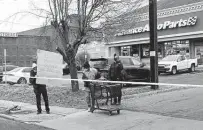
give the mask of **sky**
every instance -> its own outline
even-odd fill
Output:
[[[0,0],[0,32],[12,32],[14,33],[36,28],[43,26],[45,24],[45,20],[44,18],[40,18],[36,16],[26,13],[21,13],[17,15],[13,15],[16,14],[18,12],[33,12],[34,7],[46,9],[47,10],[49,6],[48,5],[48,0]],[[148,3],[148,0],[143,0],[142,4],[145,5]]]
[[[46,7],[46,0],[0,0],[0,32],[18,32],[35,28],[42,26],[45,22],[45,21],[44,17],[43,19],[27,13],[22,13],[17,15],[13,15],[16,14],[18,12],[25,12],[32,11],[33,7],[34,9],[33,3],[38,6],[41,7]]]

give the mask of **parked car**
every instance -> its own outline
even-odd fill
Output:
[[[14,70],[8,72],[4,75],[2,79],[4,81],[2,82],[7,82],[11,84],[17,84],[15,83],[20,84],[25,84],[29,83],[30,71],[33,69],[30,67],[19,67],[15,69],[12,69]]]
[[[5,65],[1,66],[0,67],[0,83],[2,80],[3,74],[5,74],[5,71],[6,70],[6,71],[10,71],[16,68],[17,68],[19,67],[14,65],[8,64],[10,65],[6,65],[6,67],[6,69],[5,69],[5,66]]]
[[[187,71],[192,72],[196,71],[195,70],[195,67],[198,66],[197,59],[187,59],[185,55],[169,55],[167,56],[161,60],[158,64],[158,70],[159,74],[162,73],[170,73],[174,75],[175,74],[179,71],[189,70]]]
[[[150,69],[146,65],[135,58],[130,56],[119,56],[120,60],[123,64],[124,69],[123,69],[122,73],[125,81],[149,82],[150,80]],[[106,58],[96,58],[90,59],[90,63],[94,68],[98,69],[99,72],[104,73],[102,74],[106,76],[104,77],[108,79],[108,71],[110,67],[110,66],[114,61],[113,57],[110,57]]]
[[[66,64],[64,64],[63,67],[63,75],[68,75],[70,72],[69,66]],[[77,67],[77,71],[79,71],[83,68],[81,66],[77,64],[76,69]]]

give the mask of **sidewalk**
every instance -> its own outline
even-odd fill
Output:
[[[58,119],[77,112],[84,111],[83,109],[68,108],[64,108],[56,106],[50,106],[51,112],[50,114],[46,114],[46,110],[42,111],[42,114],[37,115],[36,112],[37,109],[36,106],[28,103],[16,102],[8,101],[4,100],[0,100],[0,107],[1,105],[0,113],[0,117],[6,118],[9,119],[16,120],[29,123],[40,123],[40,122],[49,120]],[[11,111],[8,115],[8,109],[9,109],[15,106],[19,106],[17,107],[21,110]],[[44,109],[44,105],[42,105],[42,109]]]
[[[109,116],[107,112],[97,110],[93,113],[88,112],[85,110],[79,110],[72,108],[63,108],[59,107],[51,106],[51,114],[47,114],[46,115],[44,111],[43,114],[37,115],[35,105],[25,103],[15,102],[0,100],[1,107],[2,106],[12,107],[18,104],[21,110],[14,112],[8,115],[0,114],[0,117],[2,117],[29,123],[35,124],[54,129],[61,130],[118,130],[134,130],[134,129],[138,130],[142,129],[143,130],[156,130],[160,129],[167,130],[171,129],[176,130],[190,130],[192,129],[201,130],[203,126],[203,121],[190,120],[186,119],[177,118],[158,115],[139,112],[134,112],[123,110],[122,109],[120,115],[117,115],[115,111],[112,116]]]
[[[38,124],[40,125],[59,130],[112,130],[172,130],[170,129],[177,130],[202,130],[203,125],[203,121],[199,121],[183,119],[170,117],[156,115],[138,112],[133,112],[121,110],[121,114],[119,115],[114,114],[116,115],[109,116],[107,112],[97,111],[92,114],[85,111],[69,115],[63,118],[49,121],[45,121]]]

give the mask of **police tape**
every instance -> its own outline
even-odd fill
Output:
[[[54,80],[72,81],[79,81],[84,82],[86,81],[91,82],[104,83],[119,84],[124,84],[139,85],[143,85],[156,86],[154,85],[159,86],[168,86],[183,87],[203,87],[203,85],[186,84],[179,84],[163,83],[158,83],[144,82],[140,82],[124,81],[114,81],[99,79],[101,80],[96,80],[80,79],[76,79],[62,78],[46,77],[38,77],[22,76],[24,77],[20,76],[14,76],[12,77],[27,78],[34,78],[39,79]],[[0,75],[1,76],[6,76],[4,75]]]

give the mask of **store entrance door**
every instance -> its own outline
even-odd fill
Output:
[[[198,64],[201,64],[202,66],[203,62],[203,46],[196,46],[195,49],[195,56],[198,60]]]

